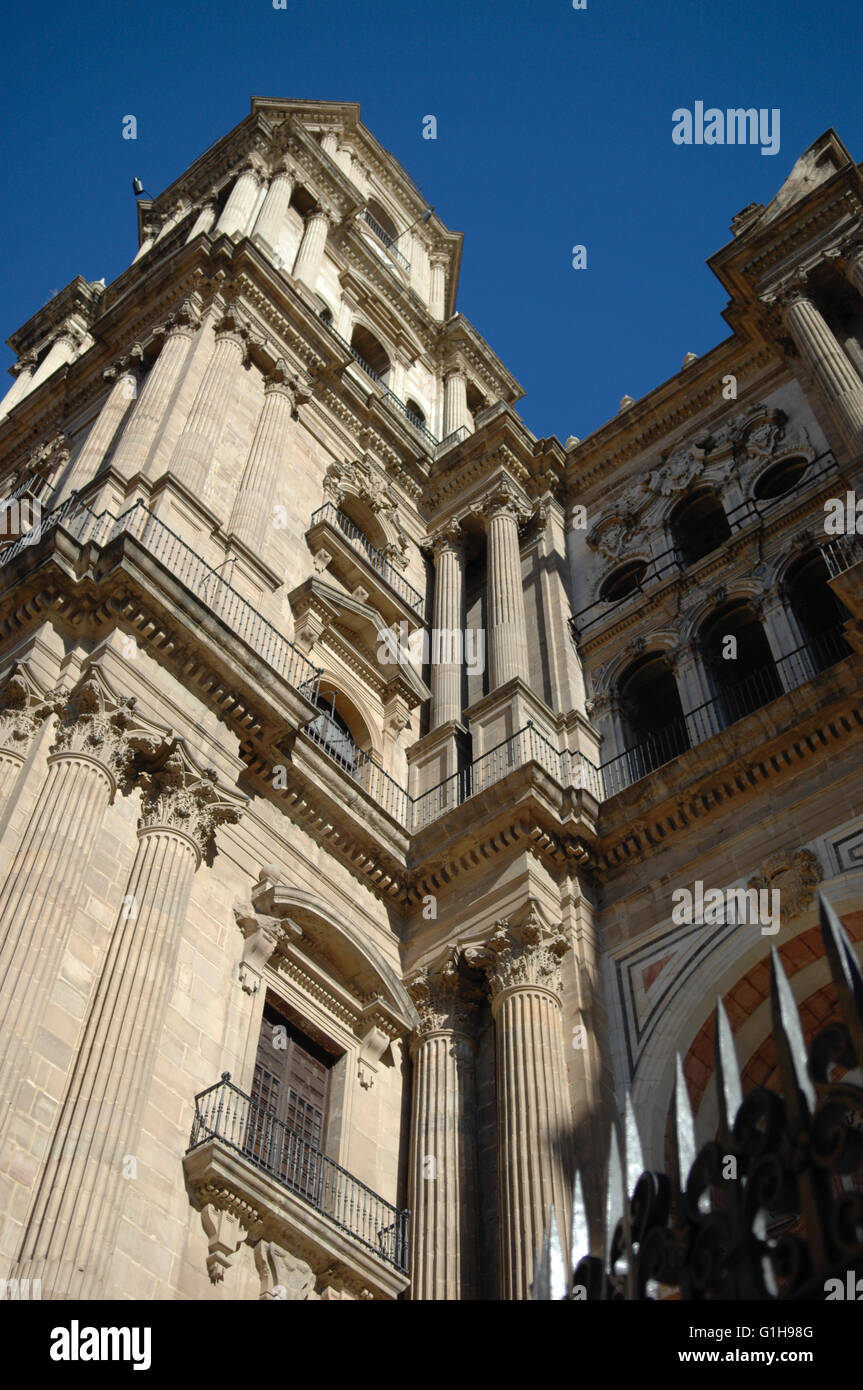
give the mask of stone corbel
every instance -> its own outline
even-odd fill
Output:
[[[302,929],[287,917],[273,916],[261,911],[250,903],[236,903],[233,908],[234,918],[244,937],[242,954],[237,969],[238,981],[245,992],[254,995],[260,987],[264,967],[272,958],[279,946],[302,937]]]
[[[383,999],[377,998],[366,1006],[357,1020],[355,1030],[360,1038],[360,1046],[358,1064],[358,1075],[361,1086],[365,1089],[370,1089],[381,1064],[392,1043],[404,1030],[393,1012]]]
[[[301,1301],[316,1300],[318,1296],[315,1291],[315,1276],[310,1266],[303,1260],[287,1251],[273,1241],[261,1240],[254,1245],[254,1259],[261,1283],[260,1301]]]
[[[236,1214],[209,1203],[201,1208],[201,1222],[208,1241],[207,1268],[211,1283],[216,1284],[222,1282],[233,1257],[247,1238],[247,1233]]]

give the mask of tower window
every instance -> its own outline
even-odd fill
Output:
[[[669,520],[672,537],[683,564],[687,566],[695,563],[723,543],[731,534],[725,511],[718,497],[708,489],[700,489],[682,499],[672,511]]]
[[[769,468],[759,477],[754,488],[754,495],[757,500],[766,500],[779,497],[789,492],[801,481],[809,467],[808,461],[800,456],[792,459],[785,459]]]
[[[618,602],[636,591],[639,587],[646,571],[647,565],[644,560],[634,560],[619,566],[603,581],[600,591],[600,597],[603,601],[612,602]]]
[[[372,377],[382,381],[386,376],[390,367],[390,361],[387,352],[376,337],[362,325],[358,324],[354,326],[351,338],[351,350],[359,365]]]

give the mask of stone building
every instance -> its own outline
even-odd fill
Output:
[[[745,208],[710,265],[729,293],[727,338],[584,440],[535,439],[515,411],[521,388],[456,304],[461,246],[349,104],[254,99],[250,114],[154,200],[139,199],[139,253],[111,285],[77,278],[12,335],[15,380],[0,409],[0,682],[0,1078],[0,1275],[40,1281],[43,1298],[525,1299],[551,1203],[565,1228],[576,1166],[595,1211],[609,1124],[630,1088],[650,1164],[663,1163],[675,1051],[680,1051],[703,1135],[717,1123],[708,1022],[717,993],[725,997],[748,1084],[771,1083],[765,955],[776,944],[810,1030],[833,1008],[814,927],[817,884],[863,938],[859,578],[855,535],[825,530],[825,501],[855,492],[863,443],[863,194],[860,171],[832,130],[810,146],[770,205]],[[782,907],[757,921],[676,909],[682,889]]]

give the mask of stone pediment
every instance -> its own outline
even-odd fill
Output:
[[[738,236],[747,233],[754,228],[761,230],[769,223],[782,215],[792,206],[805,198],[842,168],[853,164],[853,160],[834,130],[830,128],[815,140],[796,160],[790,173],[773,199],[765,207],[750,206],[735,218],[731,228]]]

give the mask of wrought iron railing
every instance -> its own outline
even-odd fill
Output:
[[[274,628],[231,584],[158,518],[140,501],[118,516],[106,509],[97,514],[74,493],[63,503],[42,519],[40,528],[42,537],[60,526],[81,543],[90,542],[102,547],[121,536],[131,536],[255,652],[275,672],[307,698],[314,700],[318,691],[321,673],[300,650]],[[33,543],[25,536],[0,553],[0,567],[4,566],[27,545]]]
[[[610,797],[741,719],[770,703],[784,692],[798,687],[851,654],[841,627],[825,630],[797,649],[767,666],[757,669],[740,681],[726,687],[712,699],[648,735],[603,764],[601,769],[605,799]]]
[[[220,1081],[197,1095],[188,1152],[213,1139],[220,1141],[328,1218],[354,1240],[400,1271],[407,1272],[409,1211],[397,1209],[291,1128],[270,1110],[251,1099],[231,1082],[230,1073],[224,1072]]]
[[[863,547],[854,535],[832,537],[820,543],[819,548],[824,558],[830,578],[834,578],[863,560]]]
[[[399,413],[436,453],[442,451],[442,446],[450,447],[459,431],[454,432],[441,442],[420,418],[389,388],[384,379],[338,331],[331,322],[326,321],[329,331],[360,368],[367,375],[380,387],[387,402]]]
[[[410,829],[412,821],[412,799],[407,791],[381,768],[369,752],[360,750],[325,713],[303,727],[302,733],[318,746],[368,795],[389,815],[405,828]]]
[[[667,578],[674,578],[692,569],[712,552],[708,550],[696,560],[688,561],[677,546],[671,546],[647,561],[644,571],[631,590],[620,598],[596,599],[575,613],[570,621],[576,638],[583,639],[590,628],[609,619],[638,595],[643,596]],[[810,487],[836,471],[837,465],[832,452],[826,451],[811,461],[802,477],[786,492],[774,498],[764,499],[747,498],[725,513],[730,532],[719,544],[733,542],[751,522],[755,522],[796,498]]]
[[[384,230],[367,209],[362,209],[361,215],[363,219],[387,250],[390,255],[406,272],[410,272],[410,263],[396,245],[396,239]]]
[[[371,566],[399,596],[420,618],[424,618],[425,600],[422,594],[409,584],[393,565],[388,561],[384,553],[373,545],[354,522],[332,503],[328,502],[314,512],[311,519],[311,526],[326,522],[346,536],[354,548],[360,551]]]
[[[532,1292],[535,1301],[706,1300],[813,1301],[839,1296],[863,1274],[863,997],[863,973],[843,923],[822,893],[820,897],[821,933],[841,1018],[827,1022],[806,1047],[797,1006],[777,950],[771,949],[771,1014],[780,1090],[754,1088],[744,1097],[733,1034],[721,1000],[716,1007],[713,1051],[719,1120],[716,1136],[696,1152],[695,1123],[681,1059],[677,1056],[671,1120],[672,1159],[669,1172],[644,1171],[638,1126],[629,1094],[622,1125],[612,1127],[606,1182],[602,1240],[592,1243],[580,1176],[574,1185],[570,1250],[564,1249],[553,1211],[538,1258]]]

